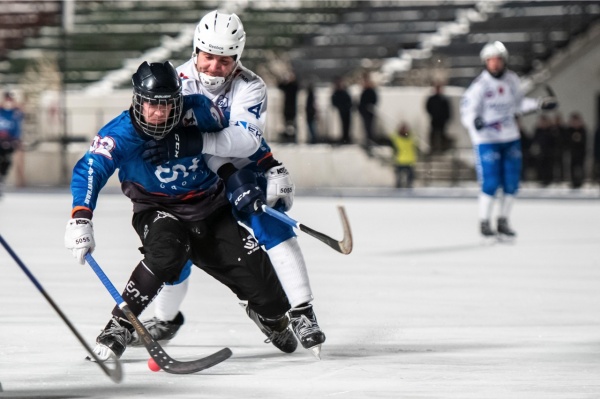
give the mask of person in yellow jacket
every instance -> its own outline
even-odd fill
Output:
[[[418,157],[416,144],[412,134],[408,126],[405,122],[401,122],[399,125],[397,130],[391,138],[394,150],[394,164],[397,188],[412,188],[415,174],[414,171],[414,167]]]

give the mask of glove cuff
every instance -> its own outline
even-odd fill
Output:
[[[257,165],[263,173],[267,172],[269,169],[282,165],[282,163],[278,161],[273,157],[272,153],[268,153],[268,154],[257,162]]]
[[[77,207],[72,210],[71,216],[73,219],[80,218],[84,218],[90,220],[92,219],[93,215],[92,211],[87,208],[81,207]]]
[[[231,163],[226,163],[221,166],[217,171],[217,175],[222,179],[225,184],[227,184],[228,178],[236,172],[237,172],[237,168]]]

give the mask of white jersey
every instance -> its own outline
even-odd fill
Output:
[[[239,168],[250,162],[247,158],[256,152],[260,145],[262,136],[266,126],[267,112],[267,90],[266,85],[260,77],[239,63],[232,76],[225,84],[211,91],[205,88],[200,81],[195,65],[195,56],[176,69],[182,81],[183,94],[201,94],[207,97],[220,108],[229,121],[229,126],[215,134],[204,134],[203,154],[214,155],[205,157],[210,168],[215,171],[224,163],[233,161],[225,157],[239,158],[232,162]]]
[[[507,69],[500,78],[495,78],[485,69],[472,83],[462,96],[460,108],[462,124],[467,128],[473,145],[488,143],[500,143],[513,141],[520,138],[520,132],[515,118],[517,114],[533,112],[538,109],[538,100],[525,97],[520,87],[520,80],[516,73]],[[481,130],[475,130],[474,121],[478,117],[483,120],[484,126]]]

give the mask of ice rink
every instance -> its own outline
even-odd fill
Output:
[[[310,272],[317,317],[327,337],[320,362],[302,348],[290,356],[263,342],[264,337],[242,310],[233,294],[196,268],[192,274],[189,294],[181,308],[187,320],[177,337],[164,348],[176,360],[192,360],[228,346],[234,355],[222,364],[192,375],[174,375],[147,369],[148,354],[144,348],[129,348],[123,356],[124,382],[115,385],[95,364],[84,361],[85,349],[5,250],[0,247],[0,374],[1,398],[358,398],[554,399],[600,397],[600,199],[527,198],[516,201],[512,222],[519,235],[516,244],[482,245],[478,236],[477,203],[473,195],[453,197],[398,196],[390,198],[298,196],[290,215],[304,224],[339,239],[342,233],[335,205],[345,205],[354,234],[354,252],[342,256],[303,232],[298,234]],[[70,196],[66,190],[46,192],[9,192],[0,201],[0,232],[90,345],[108,320],[114,301],[88,265],[80,266],[63,246],[64,228],[70,213]],[[96,259],[120,291],[139,258],[138,239],[130,225],[131,205],[123,195],[106,193],[100,197],[95,217]]]

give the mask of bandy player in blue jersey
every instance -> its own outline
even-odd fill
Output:
[[[235,211],[242,214],[257,212],[256,201],[265,201],[263,192],[258,188],[254,175],[226,164],[216,174],[208,168],[202,155],[186,157],[179,152],[179,137],[193,131],[204,136],[202,154],[234,154],[246,157],[254,153],[260,145],[260,136],[250,131],[233,140],[223,129],[223,116],[207,98],[200,95],[183,97],[180,78],[170,62],[149,64],[144,61],[132,77],[133,95],[131,108],[114,119],[101,129],[87,152],[74,166],[71,188],[73,198],[71,218],[66,225],[65,245],[82,265],[87,253],[91,253],[95,247],[92,217],[101,189],[117,169],[122,191],[133,203],[132,224],[142,243],[142,260],[135,267],[122,294],[132,312],[138,316],[156,296],[165,283],[173,283],[190,260],[200,268],[230,288],[240,300],[248,302],[249,315],[268,337],[276,336],[294,346],[297,342],[288,327],[287,311],[291,308],[268,257],[249,232],[237,223],[228,198],[235,199]],[[132,339],[133,328],[119,308],[115,307],[108,323],[97,339],[95,352],[101,360],[121,356]],[[168,143],[174,159],[163,163],[151,161],[158,155],[156,142]]]
[[[461,100],[461,121],[468,130],[475,151],[477,177],[481,185],[479,200],[480,233],[486,238],[493,237],[497,234],[502,238],[513,238],[517,235],[508,223],[513,203],[519,187],[521,171],[522,155],[519,129],[515,115],[531,113],[540,109],[547,110],[554,109],[558,104],[554,97],[549,97],[536,99],[525,97],[520,87],[520,80],[516,73],[507,69],[509,55],[504,45],[497,41],[485,45],[480,52],[480,57],[486,69],[477,77],[465,92]],[[492,215],[495,196],[499,188],[503,193],[500,200],[496,231],[492,228],[490,220]]]

